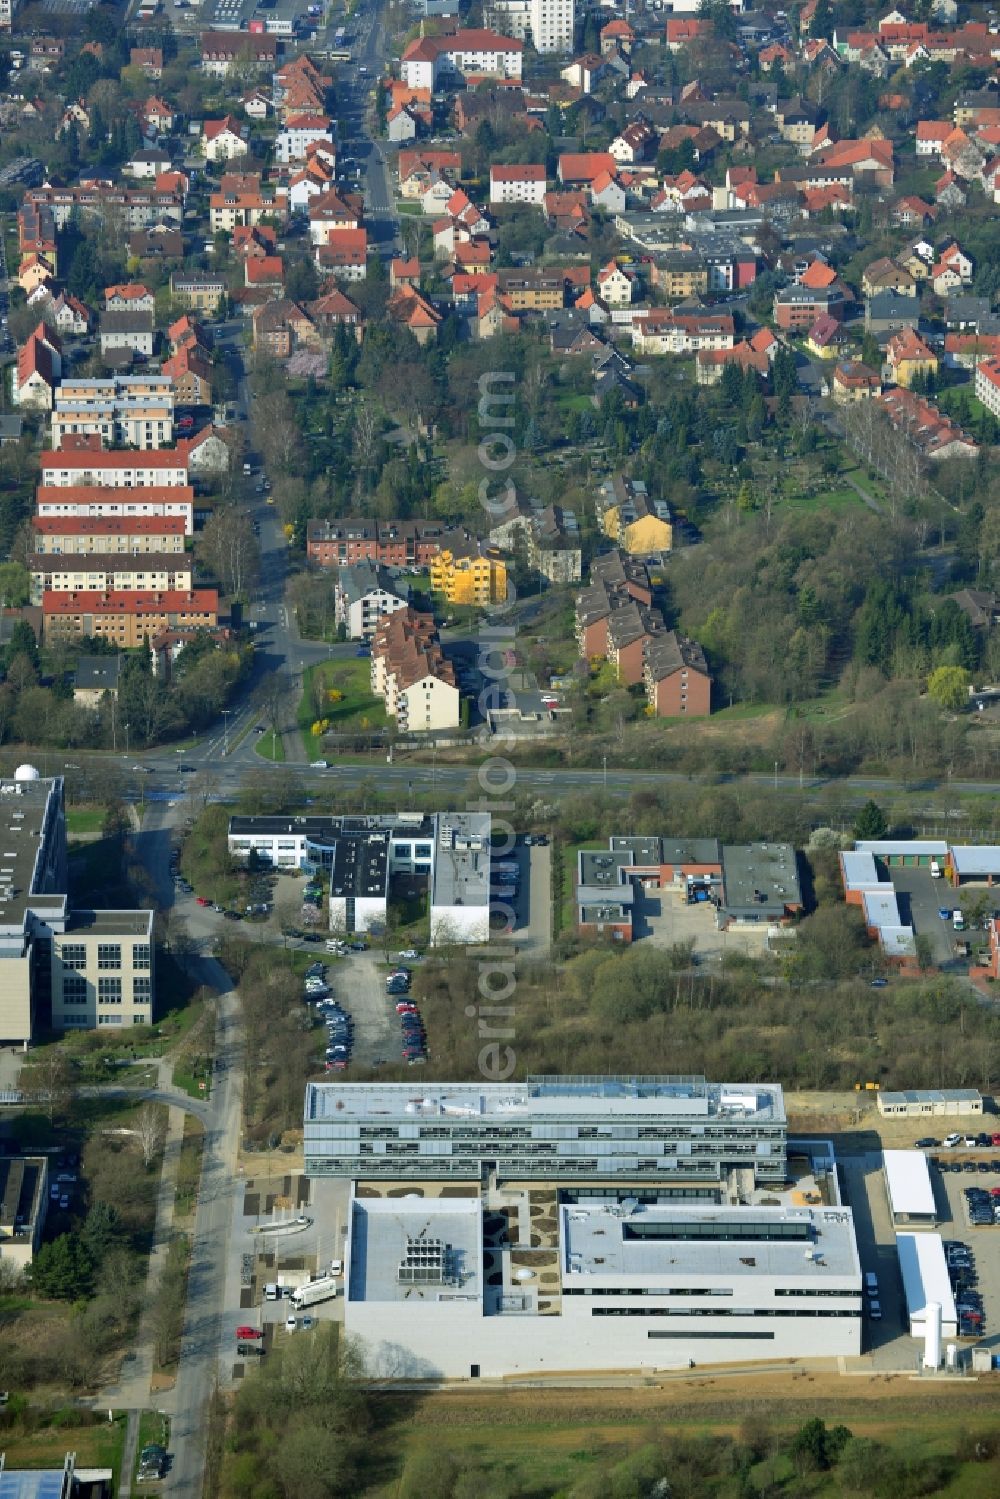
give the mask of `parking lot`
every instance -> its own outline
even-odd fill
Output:
[[[964,966],[954,953],[955,933],[950,922],[941,919],[938,908],[950,907],[954,909],[959,905],[959,895],[943,878],[933,879],[928,869],[894,865],[889,872],[896,892],[902,922],[913,926],[915,933],[928,937],[932,943],[934,963],[944,971],[960,971]]]
[[[520,882],[517,896],[510,903],[514,908],[516,924],[512,936],[519,953],[538,959],[548,959],[551,943],[551,845],[525,847],[520,841],[515,850],[505,856],[505,861],[517,861],[520,871]]]
[[[636,885],[637,900],[634,933],[636,940],[647,940],[654,946],[667,948],[677,943],[693,942],[696,956],[703,961],[718,961],[726,954],[743,954],[759,958],[767,949],[767,927],[718,930],[715,907],[708,901],[689,905],[684,894],[670,890],[646,890]]]
[[[889,1211],[880,1152],[869,1152],[858,1156],[840,1155],[839,1163],[845,1201],[853,1209],[862,1271],[873,1271],[878,1277],[881,1320],[874,1322],[866,1317],[865,1350],[875,1368],[885,1370],[918,1368],[922,1354],[922,1341],[909,1336],[906,1306],[896,1253],[894,1228]],[[983,1333],[958,1339],[960,1347],[979,1345],[1000,1351],[1000,1226],[971,1227],[966,1209],[965,1188],[1000,1186],[1000,1149],[934,1153],[949,1169],[961,1164],[961,1172],[929,1165],[938,1211],[938,1223],[930,1231],[968,1246],[973,1256],[977,1290],[983,1301]],[[979,1171],[980,1161],[991,1169]],[[971,1161],[976,1169],[963,1169]]]

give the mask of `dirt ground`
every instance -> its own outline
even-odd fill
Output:
[[[774,1421],[798,1424],[816,1413],[829,1420],[846,1420],[870,1433],[923,1417],[938,1422],[953,1413],[1000,1422],[1000,1374],[973,1379],[920,1381],[909,1376],[844,1377],[838,1373],[795,1368],[780,1372],[753,1372],[745,1370],[718,1371],[711,1377],[670,1378],[653,1388],[544,1388],[521,1389],[445,1390],[421,1396],[410,1419],[416,1427],[473,1427],[541,1423],[558,1427],[586,1426],[593,1429],[650,1424],[707,1426],[735,1432],[747,1418],[766,1411]]]
[[[835,1092],[786,1092],[784,1096],[790,1134],[794,1136],[827,1132],[848,1137],[838,1144],[838,1149],[851,1149],[850,1139],[861,1140],[863,1149],[878,1149],[881,1145],[890,1148],[904,1148],[929,1135],[940,1139],[953,1130],[974,1134],[999,1128],[992,1098],[983,1100],[986,1111],[982,1116],[970,1115],[926,1116],[915,1118],[886,1118],[879,1114],[875,1093]]]

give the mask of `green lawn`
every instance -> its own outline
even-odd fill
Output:
[[[60,1419],[69,1416],[69,1409],[59,1411],[38,1412],[43,1423],[37,1429],[22,1431],[11,1425],[3,1430],[2,1442],[6,1470],[50,1468],[62,1469],[66,1453],[75,1452],[78,1467],[111,1467],[116,1475],[112,1492],[117,1492],[117,1480],[120,1473],[126,1425],[125,1413],[116,1413],[109,1423],[106,1410],[101,1420],[88,1418],[89,1413],[79,1412],[79,1425]]]
[[[862,507],[865,503],[854,490],[848,487],[842,487],[810,495],[789,496],[785,501],[786,507],[791,510],[810,513],[817,513]]]
[[[956,420],[964,420],[974,431],[988,414],[987,409],[973,393],[973,382],[968,382],[949,387],[937,393],[933,399],[940,408]],[[957,413],[964,403],[966,413],[960,418]]]
[[[255,744],[255,752],[263,758],[274,763],[285,763],[285,752],[282,735],[269,732],[259,737]]]
[[[382,701],[372,695],[370,688],[370,662],[368,658],[329,660],[307,669],[304,678],[304,688],[298,711],[298,723],[309,747],[320,742],[311,732],[313,723],[322,718],[328,720],[330,730],[337,732],[356,730],[368,731],[386,727],[387,718]],[[316,683],[321,683],[324,691],[323,710],[317,711]],[[329,692],[340,693],[339,700],[330,700]]]
[[[67,833],[69,837],[98,834],[103,830],[107,812],[103,806],[81,806],[68,809],[66,815]]]

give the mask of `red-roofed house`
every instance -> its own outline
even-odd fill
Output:
[[[221,119],[207,120],[203,122],[201,138],[202,152],[206,159],[213,162],[236,159],[248,155],[249,145],[243,124],[233,116],[227,115]]]
[[[670,51],[676,52],[698,39],[708,34],[711,30],[711,21],[691,18],[671,17],[666,22],[666,44]]]
[[[897,385],[908,388],[917,375],[937,374],[938,360],[932,349],[912,327],[902,329],[891,337],[886,348],[886,363]]]
[[[61,373],[61,343],[56,333],[43,322],[39,323],[20,349],[12,373],[12,399],[16,405],[35,410],[52,410],[54,395]]]
[[[402,80],[411,87],[435,90],[440,84],[455,88],[473,76],[486,78],[521,79],[524,42],[484,29],[462,29],[451,34],[437,37],[422,37],[411,42],[402,54],[400,73]]]
[[[320,269],[331,273],[339,280],[354,281],[365,280],[367,273],[367,234],[365,228],[351,229],[333,229],[329,231],[327,243],[316,248],[315,259]]]
[[[557,175],[561,184],[568,186],[577,184],[588,185],[603,174],[607,174],[613,177],[617,171],[617,163],[610,152],[589,152],[585,153],[564,153],[558,158]]]
[[[844,339],[842,324],[835,318],[824,312],[811,326],[806,337],[806,345],[816,358],[833,359],[837,358]]]

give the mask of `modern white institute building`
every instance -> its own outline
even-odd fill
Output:
[[[564,1200],[566,1192],[520,1189],[476,1197],[352,1197],[346,1253],[345,1328],[358,1342],[371,1374],[380,1378],[501,1378],[511,1374],[663,1369],[750,1360],[853,1356],[861,1353],[862,1279],[851,1211],[842,1207],[763,1206],[723,1207],[618,1198]]]
[[[276,868],[320,871],[330,876],[330,928],[348,935],[379,932],[387,920],[391,877],[426,878],[430,893],[430,945],[488,943],[490,934],[490,889],[491,819],[488,813],[400,813],[389,816],[334,817],[236,816],[230,819],[228,838],[229,854],[241,864],[256,860]]]
[[[529,1076],[524,1082],[432,1084],[424,1092],[407,1083],[309,1083],[306,1088],[304,1115],[305,1172],[310,1176],[410,1180],[626,1182],[642,1196],[646,1189],[668,1200],[675,1182],[677,1196],[696,1201],[701,1186],[706,1200],[739,1203],[758,1186],[783,1187],[787,1178],[786,1121],[781,1086],[710,1084],[702,1077]]]

